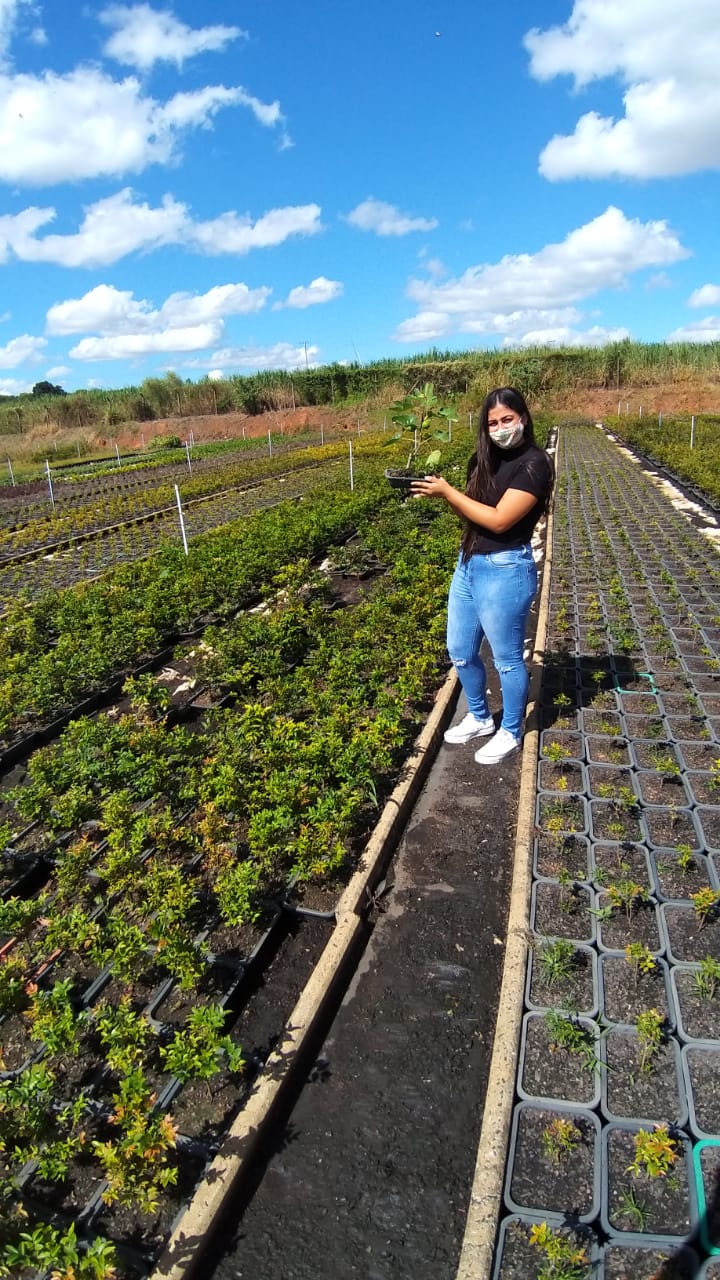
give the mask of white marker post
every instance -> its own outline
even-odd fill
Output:
[[[117,464],[119,468],[121,467],[121,463],[118,446],[116,441],[115,446],[115,450],[116,454]]]
[[[190,473],[192,473],[192,467],[190,455],[190,448],[187,440],[185,443],[187,462]]]
[[[141,444],[143,451],[145,448],[145,439],[144,432],[141,432]]]
[[[472,429],[472,412],[470,412],[469,415],[469,427],[471,431]]]
[[[186,557],[188,556],[188,546],[183,513],[178,485],[174,485],[178,510],[183,544]]]
[[[619,399],[617,409],[617,415],[620,416],[621,410],[621,402]]]
[[[55,510],[55,502],[52,482],[49,462],[47,459],[45,464],[49,490],[49,494],[53,511]]]
[[[321,445],[324,446],[324,426],[321,422]]]
[[[660,413],[659,411],[658,418],[658,427],[662,427],[663,416],[661,411]]]
[[[384,416],[383,427],[383,431],[385,434],[387,427],[387,415]]]
[[[639,410],[639,417],[641,418],[643,415],[643,407],[644,406],[640,405]]]
[[[690,449],[694,448],[695,436],[696,416],[692,414],[691,421]]]
[[[269,457],[272,458],[272,446],[271,431],[272,430],[268,429],[268,433]]]
[[[79,459],[81,455],[80,450],[80,442],[78,441],[76,442],[77,454],[77,455]]]
[[[12,465],[10,458],[8,458],[7,462],[11,483],[14,488],[16,483],[13,470]]]
[[[350,439],[349,444],[349,468],[350,490],[352,493],[354,490],[353,458],[352,442]]]

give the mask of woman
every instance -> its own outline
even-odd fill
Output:
[[[466,521],[461,549],[449,592],[447,636],[448,651],[467,699],[468,715],[444,733],[446,743],[465,743],[477,737],[494,736],[474,754],[479,764],[496,764],[519,747],[530,679],[523,659],[526,619],[537,588],[537,572],[530,545],[531,534],[550,497],[555,472],[548,454],[535,445],[532,418],[522,393],[510,387],[491,390],[482,407],[476,455],[470,459],[464,494],[437,475],[412,484],[412,492],[422,496],[443,498]],[[488,706],[485,667],[479,653],[483,637],[487,638],[499,676],[503,700],[502,722],[497,732]]]

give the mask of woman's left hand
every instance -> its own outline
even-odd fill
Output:
[[[411,493],[420,496],[446,498],[451,487],[447,481],[442,477],[435,475],[426,475],[422,480],[418,479],[411,484]]]

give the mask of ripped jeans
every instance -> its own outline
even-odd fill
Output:
[[[487,701],[486,670],[479,653],[483,638],[487,637],[499,676],[503,700],[502,724],[516,739],[520,740],[528,692],[529,678],[523,655],[527,616],[537,590],[537,572],[530,545],[471,556],[464,564],[460,555],[451,583],[448,606],[447,643],[448,651],[467,699],[468,708],[477,718],[485,718],[490,714]]]

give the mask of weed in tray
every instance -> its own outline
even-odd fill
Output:
[[[545,938],[540,941],[537,946],[537,953],[542,981],[545,986],[550,987],[571,975],[575,964],[575,947],[568,939],[560,938],[553,939]]]
[[[712,1000],[716,995],[720,981],[720,962],[708,954],[699,964],[699,968],[695,974],[695,989],[698,996],[706,1000]]]
[[[557,1117],[542,1131],[542,1143],[544,1152],[553,1163],[559,1165],[563,1159],[573,1152],[582,1139],[582,1132],[574,1122],[568,1119]]]
[[[642,1074],[651,1074],[654,1060],[659,1052],[664,1039],[664,1018],[658,1010],[653,1008],[642,1011],[638,1016],[636,1026],[640,1047],[640,1059],[639,1066]]]
[[[646,1203],[638,1197],[635,1188],[631,1187],[622,1191],[619,1203],[619,1209],[622,1214],[629,1219],[635,1231],[641,1232],[645,1230],[648,1215]]]
[[[585,1248],[579,1245],[564,1232],[553,1229],[544,1223],[533,1224],[530,1229],[530,1243],[541,1251],[543,1260],[537,1273],[537,1280],[585,1280],[588,1274],[588,1256]]]
[[[669,1132],[667,1125],[658,1125],[651,1131],[641,1129],[636,1134],[634,1140],[634,1158],[627,1171],[636,1176],[644,1174],[650,1177],[668,1177],[679,1158],[678,1142]]]

